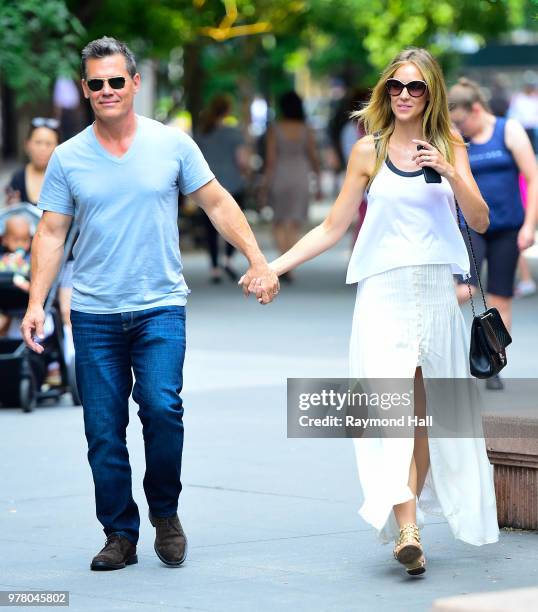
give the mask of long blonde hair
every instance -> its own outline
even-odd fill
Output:
[[[378,172],[387,156],[388,144],[395,127],[395,118],[391,106],[390,98],[386,90],[386,81],[393,76],[400,66],[409,63],[413,63],[421,73],[428,87],[429,100],[427,101],[423,116],[423,133],[426,140],[442,153],[449,163],[454,163],[454,152],[453,145],[457,143],[452,135],[449,114],[447,93],[442,71],[438,63],[426,49],[411,47],[400,52],[390,63],[383,72],[378,82],[373,89],[371,96],[367,104],[361,109],[353,113],[351,117],[361,121],[367,134],[373,134],[376,147],[376,163],[369,184]]]

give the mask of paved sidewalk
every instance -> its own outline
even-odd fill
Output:
[[[284,286],[278,300],[266,308],[243,298],[230,282],[216,287],[208,285],[206,257],[196,254],[186,256],[186,276],[192,290],[188,311],[188,351],[184,389],[186,432],[180,512],[190,543],[189,558],[182,569],[163,568],[153,552],[153,534],[141,485],[144,467],[141,427],[133,404],[128,434],[135,493],[143,517],[138,564],[117,572],[93,573],[88,570],[91,557],[105,541],[94,515],[93,488],[87,460],[81,410],[67,404],[43,407],[28,415],[14,410],[0,410],[0,590],[27,589],[70,590],[71,609],[77,612],[179,610],[247,612],[304,611],[414,612],[429,610],[434,599],[464,593],[533,586],[538,582],[538,541],[536,533],[503,530],[499,544],[476,548],[453,540],[446,524],[434,519],[422,530],[429,566],[425,579],[409,580],[391,557],[391,546],[379,546],[371,529],[357,515],[360,499],[353,449],[350,440],[299,440],[286,438],[285,377],[345,376],[354,289],[345,285],[346,245],[301,268],[294,286]],[[537,376],[538,297],[516,301],[509,376]]]

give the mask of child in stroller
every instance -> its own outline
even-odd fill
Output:
[[[12,273],[13,284],[25,293],[29,292],[31,232],[30,223],[21,215],[10,217],[5,224],[5,230],[0,242],[0,272]],[[22,320],[20,316],[9,316],[0,312],[0,336],[15,339],[21,339],[20,326]],[[47,363],[47,372],[46,385],[61,385],[60,367],[57,361]],[[54,330],[54,325],[50,314],[45,321],[45,337],[50,337]],[[2,305],[0,302],[0,310]]]
[[[26,411],[31,410],[37,400],[45,398],[58,399],[64,391],[70,390],[75,403],[79,403],[74,378],[74,363],[71,351],[65,351],[62,325],[54,289],[49,296],[45,327],[44,352],[40,355],[34,354],[24,346],[19,328],[28,300],[30,267],[31,224],[27,217],[29,209],[23,205],[0,214],[0,229],[4,225],[0,249],[0,403],[4,405],[19,405]],[[31,212],[31,216],[40,215],[35,208]]]

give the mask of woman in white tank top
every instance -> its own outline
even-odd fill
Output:
[[[425,402],[433,379],[469,379],[467,331],[456,298],[452,273],[469,274],[469,258],[455,218],[455,197],[470,227],[483,233],[489,225],[488,209],[472,176],[464,143],[450,124],[445,84],[439,66],[427,50],[412,48],[401,52],[385,69],[368,102],[355,116],[363,121],[367,135],[353,147],[343,187],[327,218],[270,265],[280,275],[330,248],[344,235],[355,216],[364,191],[368,190],[368,205],[366,217],[350,260],[347,283],[358,283],[350,346],[350,375],[355,378],[409,378],[414,386],[414,416],[422,417],[435,413],[437,402]],[[381,540],[397,539],[393,554],[411,576],[425,572],[425,560],[418,525],[422,524],[423,512],[435,512],[445,517],[455,537],[476,546],[499,540],[492,466],[488,461],[479,412],[471,402],[458,423],[459,430],[450,438],[433,435],[429,423],[415,427],[409,438],[382,437],[354,439],[359,476],[364,498],[359,514],[376,529]],[[432,168],[443,177],[440,183],[425,183],[424,167]],[[261,299],[264,291],[263,281],[254,279],[247,288]]]

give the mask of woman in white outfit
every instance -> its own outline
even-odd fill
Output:
[[[428,378],[470,378],[468,362],[468,336],[455,294],[452,273],[469,274],[469,257],[456,221],[455,197],[470,227],[481,233],[489,227],[488,209],[472,176],[463,140],[450,124],[445,85],[440,67],[427,50],[412,48],[402,52],[386,67],[366,106],[354,115],[363,121],[367,133],[353,148],[342,189],[327,218],[270,265],[280,275],[330,248],[344,235],[356,214],[356,204],[367,190],[368,204],[366,217],[350,260],[347,283],[358,283],[350,346],[350,375],[355,378],[409,378],[414,384],[414,415],[425,416]],[[423,510],[444,515],[455,537],[477,546],[499,540],[492,466],[488,461],[479,412],[471,401],[455,437],[428,436],[428,427],[416,427],[412,438],[358,438],[354,440],[364,502],[358,513],[376,529],[383,542],[395,537],[394,555],[412,576],[425,572],[425,560],[417,524],[422,524]],[[422,168],[431,167],[443,177],[440,183],[426,183]],[[247,288],[261,299],[264,289],[262,281],[254,279]],[[436,408],[428,405],[428,414]]]

